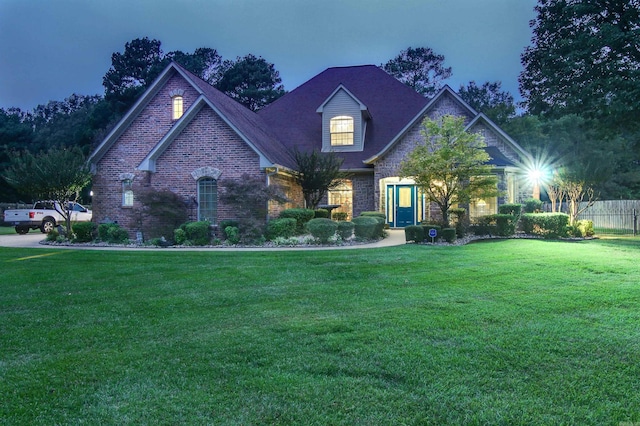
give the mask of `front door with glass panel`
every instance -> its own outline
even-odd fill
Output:
[[[387,185],[386,207],[387,211],[387,221],[391,227],[396,228],[404,227],[416,224],[416,212],[417,194],[415,185]]]

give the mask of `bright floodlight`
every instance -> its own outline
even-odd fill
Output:
[[[544,174],[540,169],[536,168],[529,171],[529,177],[532,181],[536,182],[540,181]]]

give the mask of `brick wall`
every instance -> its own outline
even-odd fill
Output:
[[[139,205],[135,200],[133,207],[122,207],[122,179],[124,175],[133,176],[134,186],[149,186],[156,189],[169,189],[188,202],[197,197],[197,182],[191,174],[195,170],[202,167],[212,167],[220,172],[218,191],[224,191],[221,181],[225,179],[239,179],[244,173],[266,180],[266,174],[260,168],[258,155],[211,109],[205,106],[183,130],[157,160],[155,173],[143,172],[136,169],[139,164],[175,123],[171,118],[171,92],[178,89],[184,90],[183,96],[185,112],[193,103],[199,94],[176,73],[151,101],[98,163],[93,185],[94,195],[93,201],[94,219],[98,223],[109,220],[116,221],[133,235],[139,227],[135,212]],[[218,220],[236,218],[236,214],[228,207],[218,203]],[[196,220],[197,210],[191,209],[191,220]]]

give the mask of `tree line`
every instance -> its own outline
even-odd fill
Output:
[[[523,102],[516,105],[513,95],[501,89],[501,82],[468,83],[459,87],[458,93],[474,109],[485,114],[532,154],[541,163],[549,163],[559,175],[558,182],[569,179],[583,183],[604,199],[640,199],[640,96],[640,0],[538,0],[536,17],[531,23],[532,41],[521,56],[523,69],[518,79]],[[126,43],[123,51],[112,54],[110,67],[103,77],[104,95],[72,95],[62,101],[51,101],[28,112],[16,108],[0,109],[0,171],[10,168],[12,158],[27,150],[32,155],[58,147],[77,147],[86,155],[97,145],[171,60],[175,61],[250,109],[257,111],[286,93],[275,65],[251,54],[225,61],[214,48],[199,48],[190,53],[175,51],[163,53],[160,40],[141,38]],[[409,48],[379,67],[427,97],[433,96],[452,75],[452,68],[445,66],[445,58],[428,47]],[[34,195],[17,192],[0,173],[0,199],[11,201]]]

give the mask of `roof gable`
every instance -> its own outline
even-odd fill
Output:
[[[209,106],[261,157],[261,166],[287,164],[289,156],[284,148],[268,131],[268,127],[258,115],[216,89],[175,62],[171,62],[149,87],[94,151],[88,159],[94,167],[150,102],[158,93],[170,78],[178,73],[201,95],[198,99],[190,108],[191,113],[183,115],[170,130],[147,155],[141,165],[146,171],[153,167],[153,162],[177,135],[190,121],[205,103]]]

